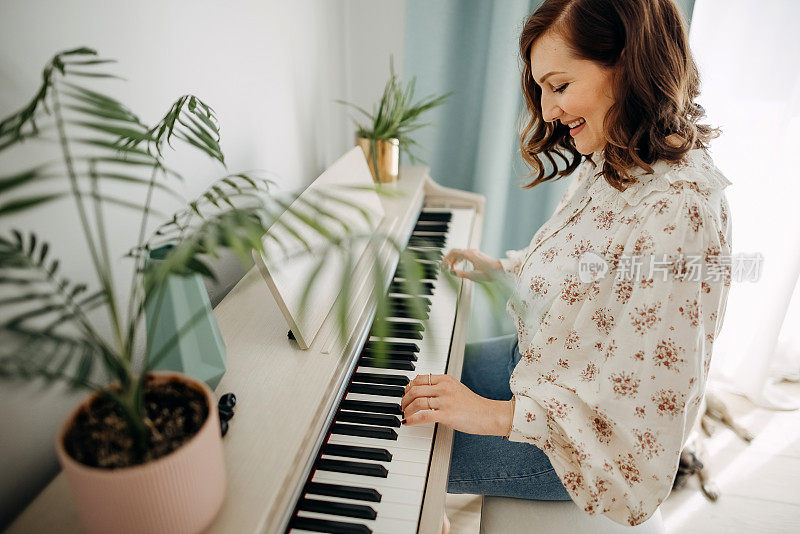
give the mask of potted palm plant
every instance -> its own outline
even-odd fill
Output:
[[[390,56],[390,76],[380,100],[374,107],[374,112],[370,113],[357,105],[339,100],[338,102],[353,108],[365,116],[367,120],[364,124],[352,119],[357,129],[356,143],[365,153],[373,178],[377,182],[393,182],[397,180],[399,170],[400,150],[404,151],[412,162],[420,161],[410,150],[417,144],[411,137],[410,133],[428,124],[419,122],[422,114],[444,103],[452,93],[436,96],[429,96],[413,103],[416,78],[412,78],[405,88],[393,69],[393,61]]]
[[[0,231],[0,377],[60,381],[92,393],[70,414],[56,438],[56,449],[83,524],[87,532],[198,532],[207,527],[217,512],[225,496],[225,471],[216,396],[202,381],[177,373],[152,372],[185,332],[183,327],[152,350],[144,349],[152,330],[145,322],[145,310],[158,310],[169,278],[190,275],[215,276],[207,260],[223,249],[231,249],[245,261],[254,250],[265,254],[264,240],[270,238],[269,227],[286,210],[295,209],[290,201],[270,193],[270,181],[249,173],[227,174],[175,215],[165,218],[153,236],[148,236],[148,223],[157,215],[152,200],[161,193],[179,197],[173,187],[180,174],[166,164],[161,150],[178,140],[224,165],[217,122],[212,108],[193,95],[181,96],[155,126],[150,127],[119,101],[82,83],[112,76],[100,71],[108,63],[88,47],[57,53],[44,68],[41,85],[29,104],[0,122],[0,154],[23,143],[56,141],[61,157],[0,178],[0,217],[38,208],[63,198],[73,200],[93,269],[88,280],[72,281],[61,274],[60,261],[51,257],[49,242],[35,232]],[[139,214],[138,239],[128,255],[135,266],[126,303],[119,289],[117,268],[110,254],[106,211],[114,207]],[[316,205],[310,202],[295,219],[325,236],[328,245],[346,251],[359,236],[332,232],[320,222],[331,214],[313,216]],[[394,243],[415,287],[421,269]],[[111,183],[140,188],[141,196],[113,194]],[[382,291],[378,289],[378,318],[387,313]],[[155,246],[160,250],[159,262],[147,261]],[[199,317],[192,317],[185,325],[189,329]]]

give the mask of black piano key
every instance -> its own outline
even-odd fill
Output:
[[[452,218],[452,212],[446,211],[424,211],[419,214],[418,221],[450,222]]]
[[[379,353],[377,349],[373,350],[366,350],[361,353],[363,357],[378,359],[380,358],[394,360],[417,361],[417,355],[408,351],[384,351],[383,353]]]
[[[426,312],[430,312],[430,305],[423,302],[405,302],[411,299],[405,299],[401,297],[391,297],[387,302],[391,309],[408,310],[414,310],[418,309]]]
[[[422,232],[432,232],[447,233],[449,229],[449,223],[440,223],[428,222],[424,221],[421,223],[417,223],[414,228],[413,232],[421,231]]]
[[[424,326],[421,322],[415,321],[402,321],[387,319],[387,323],[392,331],[416,331],[421,332],[425,330]]]
[[[401,307],[389,306],[388,316],[407,319],[426,320],[430,317],[429,311],[422,310],[406,307]]]
[[[412,241],[429,242],[434,244],[435,248],[443,248],[447,238],[446,234],[439,233],[425,232],[415,232],[410,235],[409,241],[409,245]]]
[[[325,501],[314,499],[302,498],[298,504],[297,509],[305,511],[348,517],[372,520],[376,519],[377,515],[376,511],[370,506],[346,503]]]
[[[423,247],[442,248],[444,245],[445,239],[444,235],[429,234],[425,235],[412,234],[408,239],[408,245],[412,247]]]
[[[355,523],[343,522],[314,518],[295,516],[291,521],[289,526],[296,529],[333,534],[371,534],[372,530],[365,525]]]
[[[346,473],[351,474],[375,477],[380,478],[388,478],[388,471],[383,465],[373,463],[331,459],[326,458],[322,458],[317,461],[316,466],[316,470]]]
[[[393,429],[386,427],[373,427],[341,423],[334,422],[331,427],[331,433],[354,436],[374,438],[376,439],[397,440],[398,435]]]
[[[431,305],[431,301],[429,297],[423,296],[399,295],[394,295],[389,297],[390,302],[395,301],[400,301],[401,304],[410,304],[413,299],[423,306],[429,309]]]
[[[340,409],[345,410],[352,410],[377,413],[382,413],[402,415],[401,405],[398,403],[358,400],[352,400],[344,399],[340,405]]]
[[[398,385],[403,386],[407,385],[411,380],[405,375],[381,374],[375,373],[355,372],[351,381],[358,382],[364,382],[377,384]]]
[[[392,305],[401,306],[409,306],[419,307],[429,311],[431,306],[430,298],[426,297],[420,296],[396,295],[388,297],[388,303]]]
[[[304,489],[304,493],[324,496],[328,496],[358,500],[369,502],[381,502],[382,496],[378,491],[372,488],[366,488],[336,484],[316,482],[309,482]]]
[[[368,460],[382,461],[389,462],[392,460],[392,455],[388,450],[380,448],[348,445],[332,444],[326,444],[322,449],[322,454],[329,455],[363,459]]]
[[[433,238],[433,236],[412,236],[408,242],[408,246],[412,247],[427,248],[441,249],[444,245],[445,241],[444,238],[440,239]]]
[[[427,262],[418,262],[419,270],[422,274],[422,278],[427,279],[435,279],[438,272],[439,265],[435,263]],[[401,273],[405,273],[406,267],[401,264],[398,267],[396,271],[396,276],[403,278],[407,278]],[[411,271],[416,270],[416,268],[411,269]]]
[[[418,313],[420,312],[427,316],[430,312],[430,306],[422,304],[416,304],[404,302],[388,301],[390,312],[389,317],[410,315],[412,313]],[[390,315],[395,313],[399,315]]]
[[[376,396],[401,397],[404,395],[405,391],[403,387],[376,384],[371,384],[354,382],[350,384],[348,391],[354,393],[376,395]]]
[[[342,422],[346,422],[366,425],[392,427],[398,428],[401,426],[401,422],[399,418],[392,415],[363,413],[359,412],[340,411],[336,415],[336,420]]]
[[[439,249],[416,247],[409,247],[407,251],[415,261],[427,261],[436,263],[440,263],[444,255],[443,251]]]
[[[409,338],[422,339],[422,337],[414,337],[413,334],[424,332],[424,327],[421,322],[413,321],[399,321],[387,320],[385,323],[385,337],[404,338]],[[378,336],[377,329],[373,324],[373,329],[370,334],[372,336]]]
[[[415,343],[411,342],[379,341],[368,341],[365,345],[365,349],[374,349],[382,344],[391,350],[399,350],[415,352],[419,352],[419,345]]]
[[[366,367],[389,369],[404,370],[411,371],[415,370],[416,366],[412,361],[408,361],[382,358],[374,358],[362,356],[359,360],[359,365]]]
[[[405,321],[400,321],[386,320],[383,326],[385,330],[384,335],[386,337],[403,338],[422,339],[422,336],[417,337],[413,335],[424,331],[424,326],[419,322],[415,321],[411,322]],[[378,337],[377,326],[373,324],[373,328],[369,335]]]
[[[390,285],[389,289],[389,293],[406,294],[413,294],[408,292],[417,290],[419,295],[431,295],[433,292],[434,286],[433,282],[427,281],[419,281],[419,287],[406,287],[411,285],[398,279],[394,279]]]

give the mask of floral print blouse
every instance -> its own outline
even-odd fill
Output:
[[[602,153],[593,154],[597,167],[586,158],[573,173],[572,182],[553,215],[536,233],[527,249],[509,252],[501,261],[516,289],[506,309],[518,328],[520,359],[509,380],[516,403],[509,440],[532,443],[544,451],[574,502],[589,515],[600,513],[621,525],[638,525],[650,517],[670,492],[682,449],[695,420],[705,388],[714,341],[722,324],[730,283],[731,234],[729,208],[723,189],[731,184],[714,165],[705,148],[695,148],[678,163],[657,161],[650,175],[642,169],[632,172],[638,181],[620,193],[598,175],[603,165]],[[598,266],[593,277],[579,269],[588,257]],[[650,270],[630,268],[639,261],[649,261]],[[692,265],[703,263],[702,275]]]

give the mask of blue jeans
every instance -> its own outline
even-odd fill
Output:
[[[544,452],[532,444],[511,441],[499,436],[473,435],[455,431],[447,492],[510,497],[532,500],[567,501],[571,499]],[[478,395],[495,400],[510,400],[512,396],[509,384],[510,375],[520,358],[517,335],[513,334],[468,344],[465,349],[462,382]]]

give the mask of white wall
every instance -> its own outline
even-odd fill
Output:
[[[56,51],[86,45],[119,62],[110,68],[128,81],[104,82],[96,87],[124,101],[147,123],[156,122],[179,95],[192,92],[214,107],[222,127],[222,145],[230,171],[261,169],[277,174],[283,188],[292,189],[306,185],[353,144],[353,129],[345,109],[333,100],[346,99],[370,109],[387,79],[389,54],[394,53],[396,70],[401,73],[405,2],[357,0],[250,1],[238,0],[141,0],[134,2],[99,0],[13,0],[0,3],[0,117],[5,117],[29,101],[39,84],[42,66]],[[68,394],[61,388],[3,382],[0,391],[0,529],[51,479],[57,469],[52,440],[62,419],[85,393]],[[4,235],[11,227],[35,230],[52,242],[52,253],[63,258],[65,276],[85,280],[90,270],[71,203],[62,202],[23,216],[0,220]],[[172,159],[187,179],[183,193],[192,198],[225,170],[203,158],[182,156]],[[112,256],[119,258],[136,241],[136,217],[129,213],[109,212]],[[50,148],[31,146],[0,156],[0,177],[48,155]],[[221,266],[222,287],[229,287],[242,273],[236,265]],[[129,276],[129,264],[121,259],[116,264],[118,285],[123,288]]]

